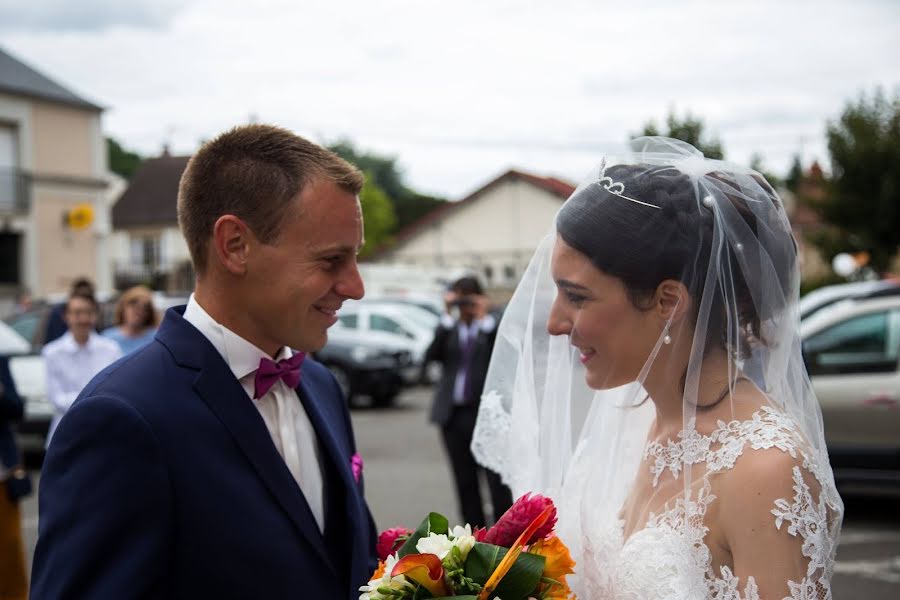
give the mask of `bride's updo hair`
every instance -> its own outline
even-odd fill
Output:
[[[570,246],[585,255],[598,270],[622,281],[635,308],[648,310],[659,284],[668,279],[683,282],[693,300],[693,316],[696,320],[711,266],[717,270],[706,334],[707,350],[714,345],[744,352],[750,345],[767,343],[761,322],[778,320],[791,296],[790,287],[796,284],[796,249],[779,198],[761,176],[714,171],[694,178],[671,166],[638,164],[609,166],[602,174],[623,187],[621,194],[612,193],[598,181],[581,186],[559,211],[556,223],[558,235]],[[727,305],[737,316],[738,324],[728,322]],[[732,343],[727,342],[729,325],[732,329]],[[753,297],[763,289],[767,298]]]

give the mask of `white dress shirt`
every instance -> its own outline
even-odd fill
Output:
[[[184,319],[193,325],[208,339],[223,358],[263,418],[275,446],[304,495],[321,531],[324,531],[324,491],[315,433],[309,418],[295,391],[280,379],[258,400],[253,400],[255,374],[262,358],[271,358],[267,353],[217,322],[201,307],[192,293],[185,311]],[[284,347],[279,352],[276,361],[291,357],[293,353],[291,349]]]
[[[89,336],[85,345],[79,345],[68,330],[64,335],[44,346],[41,353],[45,364],[48,400],[54,406],[55,412],[50,425],[46,442],[48,446],[60,420],[83,389],[95,375],[122,356],[121,350],[118,344],[93,332]]]

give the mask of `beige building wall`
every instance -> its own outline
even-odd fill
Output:
[[[106,252],[109,207],[100,178],[106,175],[106,159],[98,112],[35,100],[31,105],[32,158],[31,169],[35,177],[33,188],[33,216],[36,241],[36,293],[42,295],[65,292],[74,278],[87,276],[105,291],[111,287],[111,266]],[[94,207],[95,221],[89,228],[76,231],[63,226],[63,215],[76,206],[87,203]]]
[[[489,285],[503,287],[515,284],[530,260],[541,239],[551,231],[555,216],[562,204],[561,198],[522,180],[504,181],[475,199],[453,211],[391,252],[378,262],[432,267],[462,268],[478,272]]]
[[[93,177],[98,175],[95,168],[95,123],[100,119],[97,113],[61,105],[38,101],[33,101],[32,106],[33,157],[32,168],[37,175]]]
[[[37,271],[36,294],[41,295],[65,292],[74,278],[85,276],[98,282],[97,239],[93,227],[75,231],[63,226],[63,215],[76,205],[83,203],[93,203],[98,194],[79,190],[70,186],[59,186],[35,184],[33,191],[33,218],[36,237],[38,242],[36,246],[36,261]]]

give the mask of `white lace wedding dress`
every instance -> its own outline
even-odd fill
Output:
[[[776,597],[794,600],[831,598],[829,581],[832,573],[836,536],[829,526],[830,517],[840,510],[840,502],[825,470],[804,450],[807,446],[791,420],[773,409],[762,408],[746,421],[719,422],[717,428],[708,435],[702,435],[690,427],[679,435],[676,441],[647,443],[641,465],[650,468],[654,489],[664,477],[679,478],[687,469],[702,473],[692,488],[697,492],[667,503],[659,513],[651,514],[645,525],[624,541],[623,520],[613,520],[599,530],[581,531],[578,579],[573,586],[582,600],[693,600],[706,598],[720,600],[759,600],[761,596],[754,575],[739,579],[727,564],[716,568],[705,539],[709,530],[707,516],[716,502],[716,476],[732,469],[748,453],[777,449],[793,458],[793,497],[779,498],[766,508],[771,514],[771,527],[802,540],[801,555],[792,559],[806,563],[805,576],[784,582],[784,591]]]

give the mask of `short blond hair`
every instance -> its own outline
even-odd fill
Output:
[[[232,214],[245,221],[255,236],[266,244],[277,237],[286,212],[294,198],[311,182],[318,179],[332,180],[339,187],[353,194],[358,194],[365,179],[359,170],[336,154],[285,129],[268,125],[247,125],[233,128],[207,143],[191,158],[181,179],[178,197],[178,222],[188,245],[195,271],[199,276],[206,270],[207,248],[216,221],[223,215]]]

